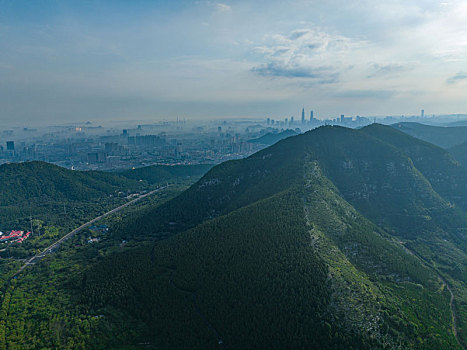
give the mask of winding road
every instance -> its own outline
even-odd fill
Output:
[[[155,190],[151,191],[132,200],[101,215],[83,224],[77,228],[68,233],[64,236],[46,248],[41,252],[37,254],[29,259],[17,270],[13,276],[14,279],[18,275],[27,267],[35,264],[48,255],[52,253],[58,249],[61,244],[78,233],[85,228],[102,219],[108,216],[120,211],[125,208],[155,193],[166,189],[170,185],[166,185]]]

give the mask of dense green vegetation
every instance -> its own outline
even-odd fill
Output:
[[[393,124],[393,127],[410,135],[444,148],[449,148],[467,141],[467,126],[447,126],[449,127],[425,125],[419,123],[407,122]]]
[[[47,258],[11,282],[5,277],[0,318],[0,339],[8,339],[8,347],[95,348],[239,348],[396,349],[461,349],[467,342],[467,187],[467,171],[443,149],[405,134],[391,127],[372,125],[358,131],[339,127],[325,127],[284,140],[245,159],[226,162],[211,169],[195,184],[172,199],[174,192],[127,211],[109,221],[111,235],[102,236],[100,243],[86,244],[90,231],[77,236],[55,255]],[[130,178],[147,184],[163,176],[155,169],[136,172]],[[456,313],[458,340],[453,333],[452,311]],[[451,307],[451,290],[455,298]]]
[[[155,166],[130,170],[120,173],[111,173],[92,171],[73,171],[44,162],[9,163],[0,166],[0,197],[2,201],[0,205],[0,231],[6,231],[14,229],[27,230],[34,229],[34,234],[20,245],[14,244],[5,251],[5,244],[0,244],[0,257],[9,257],[24,258],[33,254],[46,247],[60,236],[88,220],[117,206],[126,202],[129,194],[140,193],[166,183],[190,183],[204,174],[212,166],[208,165],[182,166]]]
[[[450,154],[460,163],[465,167],[467,168],[467,141],[466,141],[461,144],[455,146],[449,149]]]
[[[101,172],[86,172],[74,171],[43,162],[27,162],[25,163],[17,163],[5,164],[0,166],[0,196],[2,200],[1,206],[24,204],[28,202],[46,200],[52,199],[57,200],[63,199],[70,200],[91,200],[96,197],[113,193],[124,188],[134,188],[137,182],[114,174]]]
[[[0,313],[0,346],[5,346],[9,349],[19,348],[24,349],[49,348],[71,349],[104,348],[110,343],[122,345],[130,341],[136,341],[145,328],[142,322],[114,310],[113,317],[123,319],[119,322],[109,324],[97,314],[87,314],[80,304],[79,290],[82,286],[76,284],[86,267],[100,261],[103,257],[134,248],[134,243],[130,242],[123,244],[121,239],[111,230],[105,234],[94,231],[85,230],[63,245],[59,251],[43,260],[25,273],[18,279],[10,280],[9,276],[14,272],[14,265],[2,275],[2,307]],[[170,199],[182,190],[184,186],[172,186],[167,190],[147,198],[136,205],[128,207],[125,211],[101,221],[111,227],[128,216],[135,215],[144,207],[157,205]],[[99,238],[99,242],[91,244],[87,242],[90,236]]]
[[[34,233],[21,244],[16,243],[10,244],[4,243],[0,244],[0,258],[8,258],[23,259],[35,254],[69,231],[86,221],[115,207],[127,202],[126,194],[139,192],[149,187],[135,180],[109,173],[73,171],[43,162],[27,162],[6,164],[0,166],[0,195],[2,199],[0,206],[0,230],[4,232],[12,229],[25,231],[33,229]],[[1,260],[0,270],[6,267],[7,263]]]

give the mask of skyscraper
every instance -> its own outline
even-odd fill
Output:
[[[423,118],[425,113],[424,109],[422,109],[421,112],[421,118]]]
[[[310,121],[313,121],[314,117],[314,113],[312,109],[310,112]]]
[[[305,112],[303,107],[302,109],[302,124],[306,123],[305,122]]]

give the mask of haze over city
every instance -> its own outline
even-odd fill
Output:
[[[302,105],[308,110],[313,108],[317,117],[323,119],[340,115],[418,115],[423,107],[430,114],[464,113],[467,109],[465,91],[467,84],[467,4],[463,1],[289,1],[176,1],[41,1],[0,1],[0,102],[1,124],[12,125],[72,122],[76,121],[149,120],[183,118],[198,119],[244,117],[268,117],[297,116]]]
[[[254,0],[151,0],[0,0],[0,349],[174,349],[467,350],[467,1],[416,0]]]

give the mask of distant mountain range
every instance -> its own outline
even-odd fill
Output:
[[[374,124],[359,130],[327,126],[279,142],[245,159],[226,162],[215,167],[189,189],[174,199],[122,224],[116,234],[127,240],[145,233],[156,242],[141,245],[122,253],[112,254],[91,266],[78,282],[82,291],[80,299],[91,314],[103,314],[107,324],[120,324],[126,320],[140,320],[147,328],[137,331],[138,339],[156,348],[236,348],[385,349],[461,349],[467,342],[467,172],[443,149],[398,131],[399,127],[388,127]],[[117,346],[108,339],[107,347]]]
[[[410,135],[444,148],[449,148],[467,141],[467,124],[460,123],[457,125],[452,125],[444,127],[442,126],[434,126],[417,123],[412,123],[404,122],[391,125],[393,127]]]
[[[296,136],[298,133],[293,130],[289,129],[286,130],[278,133],[268,133],[258,138],[249,140],[248,142],[253,143],[257,143],[265,145],[272,145],[283,139],[287,138],[291,136]]]
[[[463,126],[467,126],[467,119],[462,119],[464,120],[460,120],[453,122],[449,122],[451,123],[446,124],[446,126],[451,127]]]

